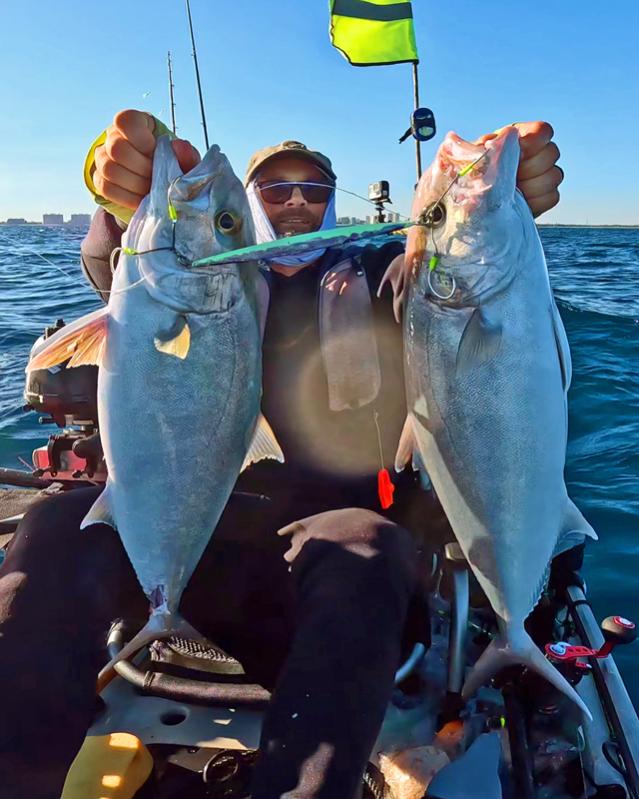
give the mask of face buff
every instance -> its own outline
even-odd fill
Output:
[[[256,239],[258,244],[278,240],[278,236],[275,232],[262,204],[255,187],[255,182],[251,181],[247,187],[246,192],[255,227]],[[268,260],[285,266],[298,267],[304,266],[320,257],[326,252],[326,248],[319,248],[299,255],[282,256]],[[335,193],[334,191],[326,207],[320,230],[327,230],[336,228]]]

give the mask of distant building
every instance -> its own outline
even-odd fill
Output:
[[[7,225],[23,225],[27,224],[27,223],[26,219],[22,218],[9,218],[6,222]]]
[[[386,223],[396,223],[401,221],[399,213],[388,211],[384,211],[384,215]],[[377,223],[378,221],[377,215],[370,215],[366,217],[366,222],[369,224]]]
[[[53,214],[43,214],[43,225],[63,225],[65,221],[62,214],[51,213]]]
[[[70,214],[72,215],[66,225],[73,227],[89,227],[91,220],[91,215],[83,213]]]
[[[351,217],[346,216],[337,218],[337,226],[344,225],[352,225],[363,224],[365,221],[356,217]]]

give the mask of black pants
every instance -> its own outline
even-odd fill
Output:
[[[249,675],[275,691],[263,725],[260,759],[256,770],[253,799],[272,799],[295,789],[295,796],[351,799],[355,793],[391,693],[406,615],[417,585],[417,560],[414,542],[405,528],[367,509],[343,508],[312,515],[321,503],[295,499],[280,503],[245,495],[233,496],[184,594],[180,610],[193,625],[241,661]],[[80,531],[80,522],[97,495],[97,489],[85,489],[54,497],[33,508],[22,522],[0,572],[0,792],[2,799],[58,799],[66,773],[96,712],[95,683],[97,673],[106,660],[105,633],[115,617],[146,617],[148,605],[117,534],[104,524]],[[289,536],[276,536],[277,529],[300,518]]]

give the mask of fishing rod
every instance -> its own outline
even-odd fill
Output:
[[[207,152],[209,148],[208,132],[207,129],[201,84],[199,70],[196,47],[189,0],[186,0],[186,4],[191,40],[193,49],[192,53],[194,61],[195,70],[198,93],[205,142]]]
[[[169,50],[168,53],[167,59],[168,65],[169,88],[170,100],[171,111],[172,125],[172,130],[175,135],[176,133],[175,105],[174,98],[174,87],[172,75],[172,70],[171,53]]]

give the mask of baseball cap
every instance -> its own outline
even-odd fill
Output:
[[[308,149],[306,145],[298,141],[292,140],[287,140],[277,145],[263,148],[255,152],[249,161],[244,181],[245,186],[252,180],[258,170],[263,166],[265,162],[276,156],[281,154],[292,155],[302,158],[311,162],[317,166],[332,180],[336,181],[336,176],[333,171],[330,159],[319,151]]]

